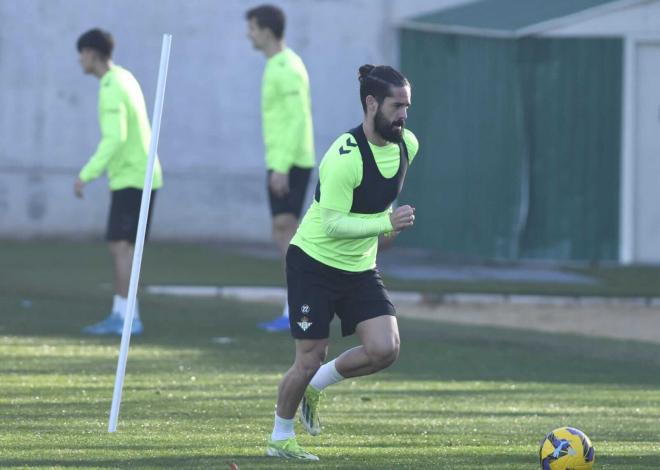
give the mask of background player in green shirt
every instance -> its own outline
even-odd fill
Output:
[[[408,167],[418,151],[418,139],[404,127],[412,91],[408,80],[392,67],[365,65],[359,69],[360,96],[364,112],[363,123],[338,138],[326,153],[321,163],[315,197],[288,249],[286,261],[290,325],[296,348],[295,362],[280,381],[274,427],[266,449],[267,455],[295,459],[319,460],[316,456],[302,449],[295,439],[294,416],[300,403],[300,420],[311,435],[318,435],[321,431],[318,411],[322,390],[346,378],[373,374],[391,365],[398,357],[400,342],[395,310],[376,267],[378,236],[398,232],[412,226],[415,218],[414,209],[406,204],[392,211],[392,204],[400,193]],[[330,323],[335,314],[340,318],[343,336],[357,333],[361,343],[322,366],[327,354]]]
[[[81,35],[77,42],[77,49],[80,55],[80,62],[84,72],[96,76],[100,81],[98,108],[98,115],[102,137],[96,151],[82,169],[74,185],[75,195],[82,198],[85,185],[107,172],[111,194],[111,205],[106,235],[113,261],[114,275],[114,296],[112,310],[109,316],[100,322],[83,329],[84,333],[99,335],[112,334],[122,335],[131,271],[133,254],[138,222],[151,133],[145,102],[139,83],[130,72],[114,64],[111,59],[114,46],[114,42],[110,33],[97,29],[93,29]],[[158,158],[155,164],[149,219],[155,198],[155,190],[162,186],[162,173]],[[143,329],[136,302],[134,322],[132,329],[133,334],[141,334]]]
[[[273,237],[284,259],[288,245],[297,228],[307,190],[311,171],[315,164],[312,116],[308,74],[301,58],[284,44],[285,15],[280,8],[269,5],[263,5],[249,10],[245,15],[248,22],[248,35],[254,46],[268,58],[262,80],[262,122],[267,172],[267,185],[272,218],[272,229]],[[288,307],[286,301],[282,316],[270,322],[259,324],[261,328],[271,331],[289,330]]]

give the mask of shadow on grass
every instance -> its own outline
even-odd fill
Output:
[[[44,468],[60,467],[65,468],[131,468],[135,469],[148,468],[190,469],[229,469],[232,462],[242,470],[263,469],[275,470],[297,468],[312,468],[316,470],[337,469],[377,469],[381,470],[402,469],[475,469],[470,465],[484,465],[490,470],[530,469],[531,461],[523,456],[470,456],[465,463],[460,455],[455,458],[439,457],[435,463],[417,462],[415,456],[402,454],[395,457],[372,457],[368,459],[345,457],[323,457],[317,462],[287,460],[268,457],[238,457],[226,455],[207,455],[192,457],[170,457],[99,459],[78,460],[60,459],[0,459],[0,464],[13,467]]]
[[[384,374],[378,374],[374,380],[463,381],[495,381],[584,384],[660,385],[660,345],[504,329],[400,319],[402,346],[399,361]],[[110,257],[102,242],[45,241],[3,242],[3,262],[0,268],[0,293],[0,336],[29,338],[35,345],[52,341],[64,341],[88,351],[96,347],[119,348],[119,337],[97,338],[79,335],[80,328],[100,320],[108,311],[111,292],[99,288],[99,284],[110,281]],[[293,343],[288,333],[268,334],[256,329],[255,325],[278,314],[278,306],[207,299],[176,298],[142,295],[140,300],[146,332],[143,337],[133,338],[128,370],[157,373],[182,365],[208,371],[216,368],[225,372],[282,374],[293,360]],[[274,285],[281,276],[279,263],[208,245],[187,245],[152,243],[146,249],[141,280],[146,283]],[[0,361],[0,372],[13,374],[81,373],[113,374],[116,364],[107,349],[90,356],[63,355],[57,349],[34,357],[16,352],[10,361]],[[341,340],[335,320],[329,358],[357,343],[355,338]],[[167,352],[142,358],[133,351],[157,348]],[[212,337],[230,337],[231,344],[213,344]],[[652,278],[651,273],[644,271],[639,277]]]
[[[660,385],[660,345],[496,328],[457,325],[420,320],[400,319],[402,346],[399,361],[385,374],[379,374],[378,380],[393,379],[459,381],[477,380],[550,383]],[[146,297],[142,302],[143,319],[147,333],[131,340],[133,348],[160,348],[183,353],[162,356],[161,360],[132,354],[129,367],[144,373],[161,371],[175,356],[188,365],[202,368],[221,367],[223,371],[279,373],[285,371],[293,357],[293,343],[288,333],[269,334],[257,329],[255,323],[273,317],[275,309],[272,305],[243,303],[211,299],[188,299],[157,297]],[[100,319],[91,317],[88,312],[99,311],[99,302],[84,297],[80,299],[37,299],[29,309],[21,309],[18,299],[0,301],[0,335],[35,338],[47,344],[48,339],[75,341],[81,346],[105,346],[118,349],[119,337],[99,338],[79,335],[79,327]],[[116,364],[112,361],[100,367],[99,357],[67,357],[42,355],[33,361],[26,357],[0,364],[0,371],[7,373],[78,373],[83,369],[100,373],[112,373]],[[356,338],[341,339],[334,321],[330,358],[356,343]],[[230,337],[231,344],[213,344],[213,337]]]
[[[660,466],[660,457],[656,455],[643,455],[627,456],[603,456],[599,459],[597,454],[595,466],[604,466],[603,468],[615,470],[629,468],[633,465],[636,470],[648,469],[649,470],[657,470]]]
[[[6,459],[0,458],[0,463],[3,467],[48,468],[58,467],[67,468],[132,468],[136,469],[147,468],[229,469],[229,464],[234,463],[241,469],[247,470],[256,469],[270,469],[313,468],[317,470],[334,469],[404,469],[408,468],[423,469],[439,469],[472,470],[478,466],[492,470],[500,469],[504,470],[537,468],[537,464],[525,456],[515,455],[508,456],[504,455],[465,456],[459,455],[451,457],[438,457],[435,463],[416,463],[413,455],[407,458],[373,458],[361,460],[335,457],[324,457],[318,462],[300,462],[263,457],[239,457],[228,455],[205,455],[193,457],[153,457],[74,460],[76,459],[24,459],[18,458]],[[653,455],[641,455],[629,457],[604,456],[597,460],[598,467],[605,469],[623,469],[633,465],[636,470],[656,470],[660,464],[660,458]]]

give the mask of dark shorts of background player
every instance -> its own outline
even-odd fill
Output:
[[[286,264],[291,333],[295,339],[325,339],[329,337],[329,327],[335,313],[340,319],[342,335],[347,336],[354,333],[358,324],[363,321],[384,315],[396,315],[395,310],[378,271],[374,269],[357,273],[340,270],[326,265],[312,258],[296,245],[290,245],[287,253]]]
[[[273,194],[270,188],[269,181],[272,170],[268,170],[266,181],[271,213],[274,216],[281,214],[291,214],[299,219],[301,214],[312,170],[308,168],[301,168],[293,166],[289,172],[289,193],[282,197],[279,197]]]
[[[134,244],[137,234],[141,201],[143,191],[139,189],[129,188],[111,191],[111,204],[106,233],[106,240],[111,242],[118,241],[128,241]],[[152,191],[145,239],[148,238],[149,230],[151,223],[153,209],[155,201],[156,191]]]

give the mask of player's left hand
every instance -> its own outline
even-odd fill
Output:
[[[272,171],[270,175],[269,185],[271,190],[276,197],[282,197],[289,193],[289,177],[288,173],[283,173]]]
[[[74,184],[74,192],[77,198],[83,198],[84,196],[84,192],[83,192],[85,184],[80,178],[77,178],[77,179]]]

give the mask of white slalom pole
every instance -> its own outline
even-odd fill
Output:
[[[140,209],[138,228],[135,244],[125,318],[123,328],[112,403],[109,420],[108,433],[116,431],[127,360],[138,287],[151,195],[153,179],[153,174],[158,144],[167,74],[171,47],[172,35],[164,33],[163,38],[155,102],[152,120],[152,132]]]

